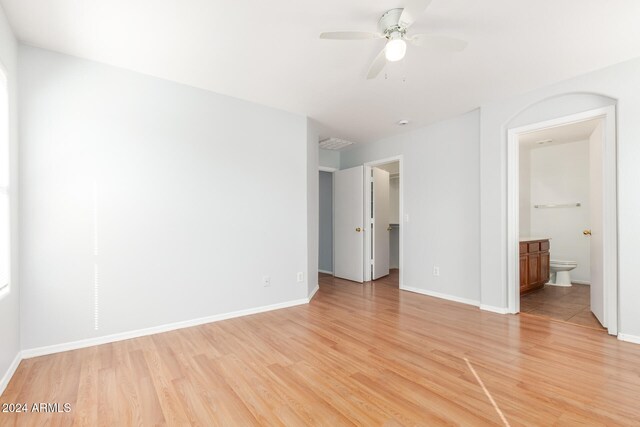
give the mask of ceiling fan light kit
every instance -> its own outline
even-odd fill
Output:
[[[398,61],[404,58],[407,48],[406,43],[399,32],[394,32],[385,46],[385,57],[387,61],[393,62]]]
[[[462,51],[466,46],[467,42],[450,37],[427,34],[418,34],[408,38],[407,30],[426,9],[432,0],[406,0],[407,6],[403,8],[392,9],[384,13],[378,21],[378,33],[370,32],[353,31],[327,32],[320,34],[320,39],[349,40],[387,39],[387,43],[383,49],[376,57],[371,65],[367,74],[367,79],[372,79],[378,76],[387,63],[402,60],[405,56],[407,48],[407,41],[416,46],[429,46],[442,48],[454,52]]]

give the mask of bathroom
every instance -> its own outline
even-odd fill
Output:
[[[600,255],[602,251],[601,232],[592,233],[600,229],[602,205],[602,163],[603,119],[593,119],[519,135],[519,215],[520,251],[520,313],[549,317],[553,319],[595,328],[603,328],[591,306],[598,303],[599,295],[594,296],[591,287],[593,276],[599,277],[602,268]]]

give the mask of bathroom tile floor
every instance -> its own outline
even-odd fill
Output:
[[[544,288],[537,290],[522,296],[520,304],[521,313],[525,313],[533,315],[539,315],[580,325],[600,329],[604,329],[596,318],[591,312],[590,307],[590,287],[586,285],[574,284],[570,287],[561,287],[545,285]]]

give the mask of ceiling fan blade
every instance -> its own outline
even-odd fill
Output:
[[[320,39],[343,40],[356,40],[377,39],[382,37],[380,34],[371,32],[347,31],[340,31],[338,32],[324,32],[320,34]]]
[[[440,49],[455,52],[459,52],[465,49],[468,44],[466,41],[447,36],[443,36],[427,34],[418,34],[406,39],[416,46],[434,47]]]
[[[372,63],[367,74],[367,79],[373,79],[379,75],[379,74],[384,68],[387,62],[385,54],[385,49],[383,48],[382,50],[376,57]]]
[[[406,0],[406,5],[403,11],[399,20],[399,24],[401,27],[408,28],[420,17],[430,4],[432,0]]]

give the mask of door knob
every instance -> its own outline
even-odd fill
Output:
[[[583,235],[587,236],[591,236],[592,234],[591,230],[590,229],[587,229],[583,230]]]
[[[354,230],[357,232],[361,232],[363,230],[359,227],[358,227]]]

